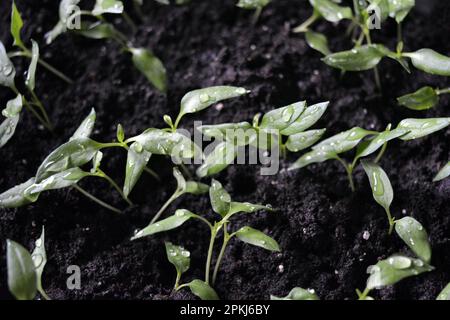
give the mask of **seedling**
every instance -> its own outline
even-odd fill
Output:
[[[244,9],[251,10],[255,10],[255,12],[252,20],[255,25],[261,14],[264,7],[268,5],[271,1],[272,0],[239,0],[237,6]]]
[[[296,152],[306,149],[317,142],[325,132],[325,129],[311,130],[305,131],[311,127],[322,117],[328,106],[328,102],[307,106],[306,101],[301,101],[288,106],[276,109],[263,115],[260,121],[261,116],[259,113],[254,117],[252,125],[248,122],[232,123],[228,123],[216,125],[206,125],[198,128],[204,135],[214,138],[219,141],[214,150],[207,156],[203,165],[197,169],[197,174],[200,178],[213,175],[223,170],[234,161],[238,154],[238,148],[247,146],[251,146],[259,148],[263,150],[269,150],[278,145],[280,155],[286,156],[287,151]]]
[[[323,60],[327,65],[339,69],[343,72],[350,71],[357,71],[374,70],[377,85],[381,90],[381,82],[377,66],[383,58],[387,57],[397,61],[409,72],[408,58],[412,61],[413,66],[420,70],[435,75],[450,76],[450,58],[427,48],[412,52],[403,52],[404,45],[402,39],[401,24],[415,4],[415,0],[385,0],[353,1],[353,8],[338,5],[331,0],[309,0],[313,10],[313,15],[293,31],[306,34],[306,40],[310,47],[318,51],[325,56]],[[349,20],[351,24],[346,33],[351,35],[354,46],[351,50],[333,53],[329,48],[326,36],[310,30],[312,24],[322,19],[332,23],[337,23],[343,20]],[[392,51],[382,44],[373,44],[371,36],[371,28],[381,28],[381,24],[390,17],[394,18],[398,26],[398,36],[396,52]]]
[[[91,10],[80,10],[77,6],[80,0],[61,0],[59,8],[59,20],[55,27],[46,34],[47,45],[51,43],[61,34],[69,31],[91,39],[107,39],[112,40],[119,44],[123,51],[130,53],[134,66],[146,77],[149,82],[159,90],[165,92],[167,89],[167,76],[165,67],[159,58],[154,55],[152,51],[144,48],[135,47],[122,32],[118,30],[115,26],[107,21],[103,15],[110,14],[122,15],[126,22],[130,25],[132,30],[136,29],[135,24],[126,13],[122,1],[118,1],[96,0],[95,7]],[[82,16],[95,20],[93,22],[79,21]]]
[[[428,236],[422,225],[418,221],[411,217],[405,217],[395,222],[395,230],[398,235],[414,253],[417,258],[413,258],[400,254],[395,254],[384,260],[379,261],[376,265],[370,266],[367,271],[370,275],[367,281],[366,288],[363,292],[356,290],[360,300],[374,299],[368,296],[372,290],[377,289],[395,284],[405,278],[417,275],[434,270],[434,267],[430,265],[431,257],[431,249],[428,240]]]
[[[287,296],[283,297],[279,297],[271,295],[269,300],[320,300],[316,293],[314,289],[305,289],[298,287],[296,287],[291,290]]]
[[[288,170],[300,169],[314,163],[320,163],[329,160],[337,160],[345,167],[351,188],[354,192],[355,188],[353,180],[353,172],[361,159],[369,156],[380,150],[374,162],[379,162],[387,148],[388,142],[394,139],[399,139],[405,141],[413,140],[424,137],[440,130],[450,125],[450,118],[439,118],[417,119],[403,119],[395,129],[391,129],[391,125],[388,125],[385,131],[379,132],[364,129],[356,127],[338,134],[327,139],[312,147],[312,151],[308,152],[298,159]],[[341,157],[341,154],[352,150],[357,147],[354,159],[350,164]]]
[[[439,102],[441,95],[450,93],[450,88],[442,89],[435,89],[431,87],[426,86],[413,93],[402,96],[397,99],[398,103],[403,106],[410,109],[415,110],[426,110],[435,107]]]
[[[441,169],[433,180],[435,182],[437,182],[445,179],[449,177],[450,175],[450,162],[449,162]]]
[[[21,245],[11,240],[7,240],[7,262],[8,286],[10,291],[17,300],[33,300],[38,292],[45,300],[50,300],[42,286],[42,275],[47,261],[47,257],[45,247],[45,231],[43,226],[40,238],[36,240],[34,249],[31,254]]]
[[[213,180],[209,191],[211,204],[214,212],[218,214],[221,219],[217,220],[212,223],[203,217],[184,209],[177,210],[174,215],[167,218],[151,224],[136,233],[130,240],[135,240],[147,236],[166,231],[176,229],[190,219],[196,219],[201,221],[207,225],[210,230],[210,242],[207,256],[204,281],[197,279],[189,283],[179,285],[181,274],[189,269],[189,252],[183,248],[174,246],[170,243],[166,243],[166,248],[169,261],[174,265],[177,271],[177,277],[175,285],[175,291],[185,287],[189,287],[191,291],[202,299],[218,299],[217,295],[210,285],[215,283],[222,259],[226,251],[226,248],[230,240],[235,237],[244,242],[256,246],[272,251],[280,251],[278,243],[273,239],[262,232],[247,226],[241,228],[234,232],[230,233],[229,228],[232,217],[239,213],[252,213],[261,210],[273,211],[270,206],[256,205],[248,203],[241,203],[232,201],[229,194],[218,181]],[[214,270],[212,274],[212,281],[210,281],[213,252],[215,241],[219,233],[223,233],[223,242],[215,264]]]

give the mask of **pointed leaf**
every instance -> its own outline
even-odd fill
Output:
[[[16,72],[14,66],[8,56],[5,48],[2,42],[0,40],[0,85],[3,86],[11,88],[15,88],[14,77],[15,79]]]
[[[17,300],[32,300],[36,295],[37,288],[36,287],[36,274],[34,265],[30,253],[21,245],[11,240],[7,240],[7,260],[8,286],[10,291]]]
[[[310,3],[319,14],[325,19],[330,22],[338,22],[343,19],[350,19],[353,17],[352,10],[348,7],[339,6],[339,5],[330,0],[309,0]]]
[[[243,203],[239,202],[231,202],[230,207],[228,214],[230,215],[239,212],[252,213],[260,210],[264,210],[273,211],[272,207],[269,205],[262,205],[254,204],[246,202]]]
[[[440,130],[450,125],[450,117],[448,118],[439,118],[417,119],[404,119],[399,123],[398,128],[406,129],[410,132],[399,139],[406,141],[424,137]]]
[[[397,23],[401,23],[403,21],[410,11],[415,5],[415,0],[388,0],[389,6],[389,14],[391,17],[396,19]]]
[[[289,136],[286,143],[286,147],[289,151],[293,152],[297,152],[305,149],[315,144],[319,140],[320,140],[324,133],[325,133],[326,129],[322,129],[318,130],[312,130],[295,134]]]
[[[22,109],[23,101],[22,96],[19,94],[17,97],[7,102],[6,108],[2,111],[2,115],[7,118],[0,124],[0,148],[4,146],[12,137],[14,134],[20,119],[20,113]]]
[[[197,279],[187,284],[193,294],[197,296],[202,300],[219,300],[219,298],[215,290],[203,281]]]
[[[263,248],[267,250],[272,251],[279,252],[280,250],[278,243],[274,239],[260,231],[247,226],[238,230],[235,234],[237,238],[246,243]]]
[[[450,176],[450,162],[449,162],[441,169],[433,180],[433,182],[435,182],[443,180]]]
[[[426,231],[423,227],[418,221],[411,217],[405,217],[395,222],[395,229],[400,238],[401,238],[416,255],[419,258],[426,263],[429,264],[431,260],[431,248],[428,239],[428,235]]]
[[[36,271],[37,283],[37,290],[42,293],[43,292],[45,293],[42,286],[42,276],[45,266],[47,262],[47,258],[45,246],[45,229],[43,225],[40,238],[35,241],[35,248],[32,253],[31,257]]]
[[[178,274],[180,275],[184,273],[189,269],[190,265],[190,252],[183,248],[184,247],[174,245],[170,242],[165,242],[166,254],[168,259],[170,263],[174,265]]]
[[[281,130],[285,129],[297,120],[306,108],[306,101],[302,101],[284,107],[273,110],[265,114],[262,119],[259,127],[262,129],[274,129]]]
[[[85,118],[70,139],[71,140],[82,138],[89,138],[93,130],[95,124],[96,118],[96,113],[94,108],[92,108],[89,115]]]
[[[269,4],[271,0],[239,0],[237,6],[244,9],[255,9],[262,8]]]
[[[145,150],[141,147],[139,143],[135,142],[130,146],[128,151],[126,169],[124,186],[123,191],[126,197],[130,194],[137,182],[141,176],[151,157],[151,153]]]
[[[432,108],[439,103],[439,97],[435,89],[428,87],[424,87],[415,92],[399,97],[397,100],[399,104],[413,110],[426,110]]]
[[[293,170],[300,169],[314,163],[321,163],[328,160],[337,158],[337,154],[334,152],[329,150],[327,151],[317,150],[313,150],[309,152],[300,157],[294,164],[290,166],[288,170]]]
[[[450,282],[441,292],[438,296],[436,300],[450,300]]]
[[[388,211],[393,200],[394,195],[393,191],[392,186],[388,177],[384,170],[378,165],[374,163],[362,160],[361,162],[366,173],[369,179],[375,201],[387,211]]]
[[[220,182],[212,178],[211,186],[209,190],[211,204],[214,211],[219,214],[223,217],[227,215],[230,210],[231,204],[231,198],[228,192],[225,190]]]
[[[206,158],[204,162],[197,170],[197,176],[201,178],[208,176],[211,176],[220,172],[226,168],[232,163],[233,163],[237,155],[237,147],[230,143],[227,142],[223,142],[218,144],[215,148]]]
[[[325,112],[330,102],[321,103],[307,107],[297,120],[288,127],[280,132],[285,135],[291,135],[302,132],[308,129],[314,125],[322,116]]]
[[[13,37],[14,41],[13,45],[17,46],[22,47],[24,46],[23,42],[22,42],[20,33],[23,26],[23,21],[14,1],[13,1],[12,5],[11,22],[11,34]]]
[[[179,190],[183,192],[186,188],[186,181],[184,177],[181,172],[180,172],[178,168],[174,167],[173,170],[173,175],[175,178],[177,182],[177,190]]]
[[[117,32],[113,25],[109,23],[103,22],[98,22],[88,25],[82,25],[82,29],[76,32],[87,38],[94,39],[112,39],[116,37],[117,33]]]
[[[307,31],[305,34],[305,37],[308,44],[311,48],[321,53],[326,56],[331,54],[332,53],[329,48],[327,38],[323,34],[311,31]]]
[[[39,47],[37,43],[32,39],[31,41],[32,43],[32,53],[31,60],[27,73],[25,83],[27,87],[28,87],[30,91],[34,91],[35,87],[35,78],[38,60],[39,60]]]
[[[12,188],[0,194],[0,207],[5,208],[15,208],[23,206],[30,203],[30,200],[24,196],[24,192],[26,189],[34,184],[35,178],[32,178],[27,181]]]
[[[388,130],[380,133],[373,137],[371,140],[365,141],[359,145],[357,150],[356,157],[359,158],[365,157],[372,154],[382,147],[386,143],[392,140],[403,136],[409,132],[404,129],[399,128],[392,130]]]
[[[143,74],[144,74],[148,81],[159,90],[163,92],[167,91],[167,73],[165,68],[163,64],[159,58],[155,56],[152,52],[146,49],[142,48],[131,48],[130,51],[132,55],[132,60],[136,68]]]
[[[376,67],[381,60],[385,55],[378,47],[378,45],[362,45],[364,46],[357,47],[351,50],[334,53],[326,56],[322,59],[326,64],[332,67],[340,69],[344,71],[363,71],[372,69]]]
[[[92,12],[93,15],[99,16],[106,13],[115,14],[119,14],[123,13],[124,9],[124,7],[122,1],[112,0],[96,0],[96,3],[94,8]]]
[[[431,49],[425,48],[412,53],[404,54],[404,56],[411,58],[412,64],[418,69],[433,75],[450,76],[450,58],[435,51]]]
[[[305,289],[298,287],[296,287],[291,290],[287,296],[283,297],[279,297],[271,295],[270,298],[272,300],[320,300],[313,289]]]
[[[363,129],[359,127],[355,127],[351,129],[338,134],[329,138],[314,146],[312,150],[319,150],[328,153],[332,153],[339,154],[350,150],[357,146],[366,136],[376,134],[376,132]]]
[[[203,183],[201,183],[193,181],[188,181],[186,184],[185,193],[193,194],[195,195],[199,195],[204,194],[209,192],[209,186]]]

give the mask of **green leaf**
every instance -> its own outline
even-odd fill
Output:
[[[437,300],[450,300],[450,282],[441,292],[436,299]]]
[[[24,196],[24,191],[29,187],[34,184],[36,178],[32,178],[27,181],[8,190],[0,194],[0,207],[5,208],[15,208],[23,206],[30,203],[31,201]]]
[[[12,89],[15,89],[15,85],[14,80],[16,73],[14,66],[8,56],[5,48],[2,42],[0,40],[0,85],[3,86],[8,87]]]
[[[28,88],[30,91],[34,91],[35,87],[35,78],[37,66],[39,58],[39,47],[37,43],[32,39],[31,38],[32,46],[32,53],[31,60],[27,73],[25,83]]]
[[[370,266],[367,271],[370,275],[367,281],[367,287],[369,290],[382,288],[396,283],[405,278],[418,275],[422,273],[431,271],[435,268],[426,264],[421,259],[414,259],[400,255],[393,255],[387,259],[379,261],[376,265]]]
[[[412,64],[418,69],[433,75],[450,76],[450,58],[435,51],[431,49],[425,48],[412,53],[408,53],[402,54],[406,57],[411,58]]]
[[[209,286],[208,284],[203,281],[196,279],[191,282],[185,285],[190,288],[191,292],[202,300],[219,300],[219,298],[217,294],[214,289]]]
[[[48,45],[52,43],[58,36],[66,32],[66,25],[62,21],[58,21],[58,23],[54,26],[52,30],[48,31],[44,36],[46,44]]]
[[[24,47],[24,45],[21,39],[21,35],[20,35],[22,27],[23,27],[23,21],[14,1],[13,1],[12,5],[11,22],[10,30],[13,37],[14,41],[13,45],[20,47]]]
[[[46,296],[45,292],[42,286],[42,276],[45,266],[47,262],[47,258],[45,246],[45,229],[43,225],[40,238],[35,241],[35,248],[31,255],[32,260],[35,268],[37,280],[37,289],[41,294]]]
[[[229,123],[214,125],[209,125],[199,126],[197,129],[201,131],[206,136],[215,138],[220,140],[229,142],[236,146],[243,146],[247,145],[256,139],[256,131],[249,122],[241,122],[239,123]]]
[[[286,147],[289,151],[293,152],[297,152],[305,149],[311,146],[321,139],[326,130],[327,129],[322,129],[318,130],[312,130],[295,134],[289,136],[286,143]]]
[[[435,89],[428,87],[424,87],[413,93],[402,96],[396,99],[399,104],[413,110],[426,110],[432,108],[439,103],[439,97]]]
[[[271,129],[282,130],[287,128],[298,119],[305,109],[306,105],[306,101],[302,101],[284,107],[273,110],[265,114],[262,119],[259,127],[262,129]]]
[[[270,251],[279,252],[280,250],[278,243],[274,239],[260,231],[247,226],[238,230],[235,234],[237,238],[246,243],[263,248]]]
[[[351,50],[339,52],[328,55],[322,59],[326,64],[332,67],[340,69],[344,71],[363,71],[372,69],[376,67],[385,55],[379,48],[380,45],[362,45],[364,46],[357,47]]]
[[[397,23],[401,23],[403,21],[410,11],[415,5],[415,0],[388,0],[389,6],[389,14],[391,17],[396,19]]]
[[[181,102],[179,118],[186,114],[195,113],[205,109],[212,105],[221,101],[236,97],[241,96],[250,92],[244,88],[239,87],[227,86],[215,86],[196,90],[188,92],[182,99]]]
[[[365,157],[372,154],[382,147],[386,143],[392,140],[403,136],[409,132],[404,129],[399,128],[392,130],[387,130],[376,135],[374,137],[367,141],[362,142],[358,147],[356,154],[356,158],[360,158]]]
[[[228,192],[225,190],[220,182],[212,178],[211,186],[209,190],[211,204],[214,211],[219,214],[223,217],[229,213],[231,205],[231,198]]]
[[[399,138],[405,141],[424,137],[440,130],[450,125],[450,117],[448,118],[439,118],[417,119],[405,119],[400,122],[397,128],[407,129],[409,133]]]
[[[240,212],[251,213],[261,210],[264,210],[273,211],[272,207],[269,205],[262,205],[254,204],[246,202],[243,203],[239,202],[231,202],[230,204],[230,208],[228,213],[229,215]]]
[[[122,142],[124,142],[125,136],[124,129],[122,125],[120,124],[118,124],[117,129],[116,135],[117,141]]]
[[[237,155],[237,147],[230,143],[226,142],[220,142],[215,148],[206,158],[204,162],[197,170],[197,176],[201,178],[208,176],[211,176],[220,172],[226,168],[232,163],[233,163]]]
[[[177,190],[181,191],[179,192],[184,192],[184,191],[186,188],[186,181],[184,177],[178,168],[174,167],[173,170],[173,175],[175,178],[177,182]]]
[[[353,16],[352,11],[349,7],[345,7],[337,5],[337,4],[330,0],[309,0],[310,3],[314,8],[322,17],[328,21],[333,23],[338,22],[344,19],[352,19]]]
[[[73,168],[80,167],[91,161],[97,152],[102,148],[101,144],[88,138],[79,138],[70,141],[62,145],[53,151],[43,162],[38,169],[36,176],[36,183],[39,183],[57,173]]]
[[[100,151],[98,151],[95,155],[93,159],[92,160],[92,168],[90,172],[93,174],[97,173],[101,165],[101,162],[103,158],[103,153]]]
[[[262,8],[269,4],[271,0],[239,0],[237,6],[244,9],[255,9]]]
[[[93,15],[98,16],[99,16],[105,13],[116,14],[122,14],[124,10],[124,7],[122,1],[112,0],[96,0],[96,3],[94,8],[92,12]]]
[[[143,149],[141,145],[137,141],[130,146],[128,151],[126,169],[124,186],[123,191],[126,197],[131,193],[137,182],[141,176],[151,157],[151,153]]]
[[[422,225],[418,221],[411,217],[405,217],[399,220],[396,220],[395,225],[395,229],[400,238],[401,238],[416,255],[419,258],[426,263],[429,264],[431,260],[431,248],[428,239],[428,235],[426,231]]]
[[[2,111],[2,115],[7,118],[0,124],[0,148],[4,146],[12,137],[14,134],[20,119],[20,113],[22,109],[23,104],[23,100],[20,94],[17,97],[7,102],[6,108]]]
[[[313,289],[305,289],[298,287],[296,287],[291,290],[287,296],[283,297],[279,297],[271,295],[269,300],[320,300]]]
[[[393,199],[394,195],[392,186],[388,177],[384,170],[377,164],[367,161],[363,160],[361,162],[364,169],[369,179],[370,184],[372,189],[373,196],[376,202],[381,206],[388,212]]]
[[[186,186],[185,193],[193,194],[195,195],[199,195],[203,194],[208,193],[209,189],[209,186],[203,183],[201,183],[193,181],[187,181]]]
[[[330,150],[325,151],[319,150],[313,150],[309,152],[300,157],[294,164],[290,166],[288,170],[293,170],[300,169],[314,163],[321,163],[328,160],[332,159],[336,159],[337,155],[336,153]]]
[[[169,217],[149,225],[143,229],[137,232],[130,240],[135,240],[146,236],[170,230],[177,228],[196,215],[187,210],[183,209],[178,209],[180,210],[176,210],[175,215]]]
[[[96,113],[94,108],[92,108],[89,114],[82,122],[70,139],[71,140],[73,140],[83,138],[89,138],[92,133],[95,124],[96,118]]]
[[[355,127],[351,129],[340,133],[325,140],[318,144],[313,147],[313,150],[319,150],[326,153],[330,153],[339,154],[350,150],[357,146],[366,136],[376,134],[376,132],[366,130],[359,127]]]
[[[435,182],[443,180],[450,176],[450,162],[449,162],[441,169],[433,180],[433,182]]]
[[[291,135],[299,133],[304,131],[308,129],[314,125],[322,116],[325,112],[330,102],[324,102],[307,107],[305,110],[295,122],[285,129],[281,131],[281,135]]]
[[[165,245],[167,257],[170,263],[174,265],[178,274],[180,275],[184,273],[189,269],[190,265],[190,252],[183,248],[184,247],[174,245],[170,242],[165,242]]]
[[[369,15],[377,11],[373,11],[378,8],[380,15],[379,17],[382,23],[383,22],[389,17],[390,10],[389,12],[389,1],[391,0],[369,0],[367,1],[371,4],[366,8],[366,12],[370,13],[369,14]]]
[[[21,300],[31,300],[35,298],[37,289],[36,273],[34,264],[30,254],[23,246],[11,240],[7,240],[7,262],[8,284],[9,289],[16,299]]]
[[[305,34],[306,40],[309,46],[313,49],[321,53],[326,56],[331,54],[332,53],[329,48],[327,38],[323,34],[311,31],[307,31]]]
[[[144,74],[148,81],[153,85],[159,90],[163,92],[167,91],[167,73],[165,68],[163,64],[159,58],[155,56],[152,52],[146,49],[142,48],[129,48],[132,55],[132,60],[136,68],[143,74]]]
[[[80,30],[76,32],[87,38],[94,39],[112,39],[116,37],[117,36],[117,32],[113,25],[109,23],[103,22],[97,22],[87,26],[83,26],[81,30]]]

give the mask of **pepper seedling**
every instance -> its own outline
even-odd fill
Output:
[[[104,16],[106,14],[122,15],[125,20],[133,30],[137,28],[124,9],[123,1],[111,0],[96,0],[95,7],[91,10],[81,10],[78,8],[79,0],[61,0],[59,8],[59,20],[55,27],[46,34],[47,45],[51,43],[60,35],[66,32],[70,31],[91,39],[107,39],[112,40],[119,44],[123,51],[130,53],[134,65],[146,78],[154,87],[163,92],[167,91],[167,76],[165,67],[159,58],[155,56],[152,51],[144,48],[135,47],[129,40],[127,36],[120,31],[112,24],[108,22]],[[78,26],[76,21],[82,17],[86,17],[94,20],[94,22],[79,21]]]
[[[213,175],[223,170],[234,161],[238,154],[238,148],[248,146],[252,146],[264,150],[269,150],[278,146],[279,153],[286,157],[287,151],[296,152],[306,149],[317,142],[325,132],[325,129],[311,130],[305,131],[316,123],[322,116],[325,112],[328,106],[328,102],[319,103],[308,107],[305,101],[301,101],[284,107],[273,110],[263,115],[260,121],[261,115],[257,114],[254,118],[252,124],[248,122],[232,123],[228,123],[216,125],[206,125],[196,128],[209,137],[214,138],[219,142],[211,153],[207,156],[203,165],[198,168],[197,173],[198,177],[204,177]]]
[[[314,289],[305,289],[298,287],[296,287],[291,290],[287,296],[283,297],[279,297],[272,295],[270,296],[270,300],[320,300],[316,293]]]
[[[237,4],[237,6],[243,9],[250,10],[255,10],[254,16],[253,16],[252,20],[253,24],[256,24],[261,14],[264,7],[268,5],[271,1],[272,0],[240,0]]]
[[[424,137],[440,130],[450,125],[450,118],[435,118],[417,119],[412,118],[402,120],[394,130],[389,124],[384,132],[378,132],[357,127],[351,129],[340,133],[327,139],[312,147],[312,151],[305,154],[296,161],[288,170],[294,170],[302,168],[315,163],[321,163],[328,160],[337,160],[345,167],[351,188],[354,192],[355,188],[353,180],[353,171],[357,166],[360,159],[371,155],[380,150],[374,162],[379,162],[387,148],[388,142],[394,139],[399,139],[405,141],[413,140]],[[343,159],[340,155],[357,147],[353,162],[349,163]]]
[[[431,257],[431,248],[428,239],[427,233],[423,227],[418,221],[411,217],[405,217],[395,222],[395,230],[397,234],[413,252],[417,258],[413,258],[400,254],[395,254],[384,260],[379,261],[376,265],[370,266],[367,271],[370,275],[367,281],[366,287],[364,291],[356,290],[360,300],[374,299],[368,296],[371,291],[395,284],[405,278],[417,275],[434,270],[434,267],[430,265]]]
[[[43,226],[40,238],[35,241],[35,247],[31,254],[21,245],[11,240],[7,240],[7,270],[8,286],[10,291],[17,300],[34,300],[38,291],[45,300],[51,300],[46,293],[42,286],[42,276],[47,260],[45,245],[45,230]]]
[[[437,89],[427,86],[426,86],[413,93],[402,96],[396,99],[400,105],[413,110],[427,110],[436,106],[439,102],[441,95],[446,94],[450,94],[450,88],[441,89]]]
[[[205,277],[204,281],[197,279],[189,283],[179,285],[181,274],[187,270],[189,266],[189,252],[183,248],[166,244],[167,254],[170,262],[175,265],[177,272],[177,279],[175,285],[175,291],[185,287],[189,287],[193,293],[203,299],[218,299],[217,295],[211,287],[215,283],[222,259],[226,251],[226,247],[232,238],[237,238],[246,243],[266,249],[270,251],[280,251],[278,243],[269,236],[258,230],[245,226],[234,232],[230,233],[229,228],[232,217],[239,213],[252,213],[261,210],[273,211],[270,206],[258,205],[247,203],[233,202],[229,194],[218,181],[213,180],[209,191],[212,210],[222,218],[211,223],[201,215],[196,214],[184,209],[177,210],[174,215],[149,225],[143,229],[135,233],[131,240],[141,239],[140,238],[158,233],[175,229],[179,227],[189,220],[194,219],[199,220],[206,224],[210,230],[210,242],[208,250],[205,271]],[[213,252],[215,241],[219,233],[223,233],[223,242],[215,264],[214,270],[212,274],[212,281],[210,281]]]
[[[329,66],[339,69],[343,72],[354,71],[374,70],[377,87],[381,88],[381,81],[377,66],[383,58],[387,57],[398,61],[404,69],[410,72],[408,60],[409,58],[415,68],[430,74],[446,76],[450,76],[450,58],[427,48],[411,52],[403,52],[404,44],[402,38],[401,24],[415,4],[415,0],[373,0],[365,1],[353,0],[353,8],[340,5],[330,0],[309,0],[313,10],[312,16],[294,30],[294,32],[305,33],[307,43],[310,47],[324,55],[323,61]],[[347,31],[351,36],[354,47],[350,50],[333,53],[329,48],[327,39],[325,35],[310,30],[311,25],[322,19],[335,24],[346,19],[350,21],[350,25]],[[371,28],[380,28],[382,23],[390,17],[397,21],[398,31],[396,53],[381,44],[372,43]]]

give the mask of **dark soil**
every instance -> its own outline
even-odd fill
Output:
[[[176,116],[182,96],[191,89],[222,84],[240,85],[252,90],[248,97],[225,102],[221,112],[214,108],[184,120],[183,126],[189,129],[194,118],[210,123],[250,120],[254,114],[305,99],[311,104],[331,100],[330,108],[317,127],[328,127],[328,136],[357,125],[370,129],[383,130],[390,121],[395,125],[403,118],[448,116],[449,98],[443,97],[438,108],[424,112],[412,112],[396,106],[395,98],[425,85],[444,87],[450,84],[448,78],[431,76],[415,71],[409,76],[395,62],[383,61],[380,66],[384,95],[378,96],[371,72],[346,74],[342,79],[338,72],[321,63],[319,54],[309,49],[302,36],[292,34],[291,29],[307,18],[311,11],[306,1],[274,1],[263,13],[256,27],[251,27],[251,13],[235,7],[235,0],[196,1],[183,7],[164,7],[147,0],[144,9],[145,17],[134,35],[128,34],[136,45],[152,48],[169,69],[170,85],[167,96],[159,93],[134,69],[129,58],[113,42],[88,40],[74,35],[63,35],[47,47],[42,37],[57,21],[58,0],[16,0],[25,22],[23,39],[35,38],[40,44],[44,58],[76,80],[71,87],[39,68],[37,91],[46,106],[56,127],[54,134],[40,128],[34,118],[25,112],[14,137],[0,152],[0,190],[5,190],[33,176],[40,163],[50,151],[67,140],[92,107],[96,108],[98,115],[94,140],[113,141],[117,123],[122,123],[128,136],[140,133],[146,128],[163,126],[162,115]],[[296,286],[315,289],[322,299],[355,299],[355,288],[365,288],[366,267],[395,252],[409,252],[396,235],[387,236],[387,221],[383,209],[374,202],[366,176],[360,167],[356,173],[357,192],[350,193],[344,170],[333,161],[302,170],[270,176],[260,176],[258,166],[231,166],[217,177],[236,200],[271,204],[279,210],[275,214],[263,213],[242,216],[234,221],[236,227],[246,224],[267,232],[279,242],[283,253],[276,254],[232,240],[215,288],[222,299],[267,299],[270,294],[283,295]],[[170,163],[156,156],[150,163],[161,174],[164,184],[144,175],[131,197],[136,206],[119,215],[109,212],[71,189],[44,193],[37,203],[20,209],[0,209],[0,299],[10,298],[6,285],[5,239],[14,239],[31,249],[44,224],[46,228],[48,262],[43,278],[48,294],[55,299],[192,299],[187,290],[171,296],[175,273],[165,256],[163,240],[185,245],[191,252],[191,269],[184,277],[184,281],[203,276],[209,231],[197,222],[189,222],[177,231],[129,242],[134,230],[145,226],[174,189]],[[416,142],[392,142],[381,164],[390,176],[395,192],[392,210],[396,217],[410,215],[422,222],[430,234],[435,271],[405,280],[393,287],[372,293],[378,299],[433,299],[450,279],[450,179],[435,183],[430,182],[438,169],[449,160],[450,128]],[[450,55],[450,1],[441,1],[429,10],[414,10],[403,27],[407,51],[428,47]],[[82,186],[116,206],[126,206],[116,193],[100,180],[93,179],[82,182]],[[110,150],[104,157],[105,170],[119,182],[123,179],[125,156],[122,151]],[[191,197],[185,196],[169,209],[183,208],[205,214],[211,211],[208,196]],[[335,50],[350,47],[341,29],[321,22],[314,28],[328,34]],[[9,22],[10,1],[1,1],[0,39],[10,47]],[[82,272],[82,289],[70,291],[66,287],[68,265],[80,265]],[[395,24],[388,23],[373,37],[395,48]],[[0,101],[3,106],[12,95],[5,89],[0,89]],[[15,63],[20,75],[27,66],[27,61],[16,58]],[[299,155],[292,155],[282,165],[290,164]],[[371,237],[365,241],[362,236],[367,229]]]

